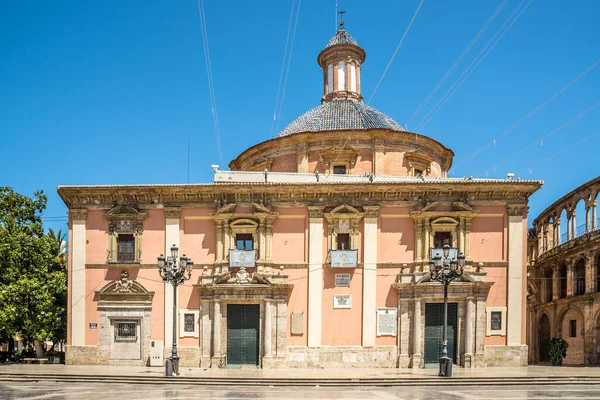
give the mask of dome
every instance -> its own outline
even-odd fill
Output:
[[[343,29],[341,29],[337,31],[335,36],[330,39],[325,48],[328,48],[335,45],[345,44],[349,44],[353,45],[358,46],[357,42],[351,37],[349,33],[348,33]]]
[[[297,133],[306,132],[315,132],[335,130],[348,130],[387,129],[397,131],[405,131],[399,124],[390,117],[375,109],[360,102],[347,99],[337,99],[323,104],[314,108],[303,114],[283,129],[277,136],[282,137]]]

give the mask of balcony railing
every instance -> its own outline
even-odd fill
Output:
[[[141,263],[141,251],[125,252],[120,252],[115,250],[113,251],[108,251],[107,260],[108,264],[130,264]]]
[[[358,263],[358,250],[330,250],[328,260],[332,268],[356,268]]]
[[[245,250],[229,249],[229,267],[241,267],[250,268],[256,266],[256,261],[258,254],[257,249],[249,250]]]
[[[581,236],[587,233],[586,230],[586,226],[587,225],[584,224],[577,226],[575,232],[575,236],[570,239],[571,240]],[[561,234],[560,239],[560,244],[562,244],[568,241],[567,233],[566,232]],[[600,218],[598,218],[596,222],[596,230],[600,229]],[[590,222],[590,232],[594,231],[591,227],[592,227],[592,223]]]

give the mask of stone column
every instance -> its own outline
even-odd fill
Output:
[[[216,221],[215,219],[216,229],[216,262],[222,262],[223,260],[223,220],[217,219]]]
[[[560,227],[560,215],[558,215],[558,218],[555,218],[554,221],[555,234],[554,239],[554,247],[556,247],[560,245],[561,232]]]
[[[260,223],[258,230],[259,234],[259,241],[258,245],[259,259],[263,261],[266,260],[266,222],[263,220],[261,220]]]
[[[265,309],[264,324],[264,357],[268,357],[268,358],[272,357],[272,303],[270,300],[266,300],[264,305]]]
[[[266,252],[265,261],[271,262],[272,260],[272,250],[273,228],[273,220],[271,219],[267,219],[266,222]]]
[[[596,230],[598,228],[597,225],[597,217],[596,215],[597,201],[593,201],[595,202],[592,202],[591,207],[592,230]]]
[[[409,300],[400,298],[400,290],[398,290],[398,321],[399,333],[397,338],[398,342],[399,356],[399,368],[407,368],[410,364],[409,336],[411,331],[411,321],[409,307]]]
[[[71,262],[70,279],[71,295],[69,300],[71,309],[70,317],[71,321],[70,346],[85,346],[85,317],[86,273],[85,269],[86,255],[86,228],[87,210],[69,210],[69,217],[71,224],[72,233],[71,254]]]
[[[180,224],[180,207],[165,207],[165,256],[169,256],[171,252],[170,248],[174,245],[179,246]],[[164,286],[164,291],[165,295],[164,300],[164,333],[165,341],[164,345],[166,354],[170,354],[172,347],[174,338],[173,337],[173,325],[174,321],[177,317],[177,315],[173,315],[173,285],[165,281]],[[180,250],[180,254],[182,254],[181,249]]]
[[[465,367],[473,367],[472,359],[473,353],[473,322],[475,315],[475,306],[473,297],[467,297],[466,302],[465,327]]]
[[[473,363],[473,367],[485,367],[485,341],[484,343],[486,325],[485,327],[486,302],[485,299],[477,298],[476,303],[475,336],[475,362]]]
[[[276,303],[277,312],[276,321],[276,334],[275,338],[276,342],[275,344],[276,352],[276,357],[285,357],[287,350],[286,340],[287,336],[287,304],[286,300],[281,300]]]
[[[470,256],[470,239],[471,219],[467,218],[465,222],[465,243],[464,254],[468,259]]]
[[[574,239],[577,235],[576,228],[577,230],[576,219],[576,212],[574,209],[572,213],[571,223],[572,227],[571,230],[571,239]]]
[[[465,221],[463,217],[460,218],[459,233],[459,253],[465,253],[465,236],[466,238],[465,231]]]
[[[421,361],[422,357],[421,348],[422,347],[421,340],[421,316],[422,300],[419,298],[415,298],[414,302],[413,321],[413,336],[412,359],[411,363],[414,370],[420,368]]]
[[[323,264],[323,238],[324,234],[323,219],[323,211],[324,207],[309,207],[309,265],[308,288],[308,347],[321,347],[322,311]]]
[[[218,367],[221,355],[221,321],[222,317],[220,300],[216,299],[212,302],[213,308],[213,317],[212,348],[213,356],[212,365],[213,368]]]
[[[422,254],[424,253],[422,236],[423,238],[423,224],[421,219],[417,219],[416,218],[415,223],[416,246],[415,257],[416,261],[420,261],[422,258]]]
[[[573,296],[574,292],[574,283],[573,274],[574,270],[573,265],[574,261],[569,259],[567,261],[566,259],[567,265],[567,297],[569,297]]]
[[[507,346],[519,346],[523,343],[522,336],[523,314],[522,305],[524,300],[523,295],[524,262],[523,259],[524,254],[523,247],[524,243],[523,226],[523,217],[526,205],[509,205],[508,209],[509,221],[508,249],[509,247],[507,287],[508,285],[507,304]]]
[[[429,260],[429,249],[432,247],[430,239],[431,233],[431,225],[429,219],[425,219],[424,222],[424,254],[423,256],[425,260]]]
[[[362,343],[363,347],[375,345],[377,323],[376,319],[377,309],[376,299],[377,295],[377,279],[378,213],[379,207],[369,207],[365,206],[364,211],[363,260],[363,284],[362,307]]]
[[[553,272],[552,277],[552,299],[553,301],[559,299],[561,295],[560,274],[560,270],[558,265],[554,265],[552,268]]]
[[[206,300],[202,300],[200,308],[200,338],[201,350],[200,367],[205,368],[210,367],[211,349],[211,331],[210,308],[210,301]]]
[[[591,228],[590,223],[590,219],[591,207],[589,206],[588,205],[585,209],[585,231],[586,233],[590,232]]]
[[[585,287],[586,293],[595,293],[595,285],[596,283],[594,277],[593,254],[594,253],[590,252],[585,254]]]

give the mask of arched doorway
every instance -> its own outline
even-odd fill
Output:
[[[539,329],[539,362],[549,362],[549,352],[550,330],[550,322],[548,317],[545,313],[540,320]]]

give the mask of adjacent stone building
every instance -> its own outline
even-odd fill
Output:
[[[321,104],[297,118],[274,138],[247,149],[229,164],[230,172],[215,167],[213,184],[60,186],[57,190],[69,209],[69,302],[67,364],[147,365],[157,363],[171,351],[173,320],[178,319],[177,341],[183,366],[217,367],[226,364],[250,364],[265,367],[369,367],[416,368],[437,364],[441,345],[442,285],[428,279],[429,248],[450,244],[467,256],[466,273],[449,287],[449,354],[456,364],[468,367],[525,365],[527,361],[525,297],[526,285],[527,198],[542,186],[540,181],[500,179],[448,178],[454,152],[434,139],[406,130],[388,116],[362,102],[360,75],[367,53],[341,28],[317,57],[324,74]],[[194,261],[192,279],[178,288],[177,315],[172,313],[173,287],[160,281],[155,259],[174,245]]]
[[[600,363],[600,225],[596,211],[600,186],[600,176],[584,184],[557,200],[540,214],[534,221],[528,241],[528,328],[529,358],[531,362],[548,362],[548,343],[551,338],[564,338],[569,344],[564,364],[587,365]],[[576,222],[578,203],[585,212],[583,225],[578,226]]]

